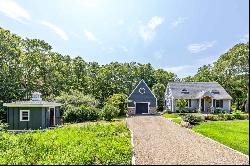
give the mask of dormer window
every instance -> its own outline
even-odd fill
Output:
[[[188,94],[189,93],[187,89],[183,89],[181,92],[181,93]]]
[[[219,94],[219,91],[217,90],[212,90],[211,93],[215,94]]]

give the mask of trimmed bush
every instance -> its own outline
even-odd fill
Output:
[[[205,120],[216,121],[220,120],[219,119],[218,115],[210,115],[212,114],[205,116]]]
[[[204,121],[205,119],[203,115],[189,114],[183,116],[183,120],[186,122],[188,122],[192,125],[194,125],[199,124],[199,123]]]
[[[120,111],[118,111],[120,110],[112,105],[108,104],[106,104],[103,108],[101,113],[101,117],[105,120],[110,121],[114,118],[118,116]]]

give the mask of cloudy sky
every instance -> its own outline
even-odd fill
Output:
[[[23,37],[43,39],[53,46],[53,50],[65,55],[76,56],[80,56],[87,61],[95,61],[101,64],[111,63],[111,61],[126,62],[135,61],[141,63],[151,63],[155,69],[162,68],[175,72],[180,77],[193,75],[201,65],[211,63],[235,44],[241,42],[245,42],[249,40],[249,0],[52,0],[0,0],[0,27],[7,29]]]

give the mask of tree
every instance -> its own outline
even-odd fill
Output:
[[[114,106],[114,107],[119,108],[119,116],[126,115],[127,111],[127,102],[128,96],[125,94],[114,94],[107,99],[107,103]]]
[[[152,90],[155,95],[157,99],[157,106],[159,111],[163,111],[164,103],[165,87],[163,84],[159,83],[157,84],[155,84],[152,89]]]

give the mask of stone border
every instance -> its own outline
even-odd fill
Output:
[[[127,117],[126,120],[126,125],[128,128],[131,134],[131,138],[132,152],[132,165],[136,165],[135,162],[135,155],[134,146],[133,137],[133,133],[131,129],[130,131],[130,127],[129,129],[127,122]]]
[[[173,123],[174,123],[174,124],[179,126],[180,127],[184,128],[200,136],[213,142],[216,144],[218,144],[225,148],[237,153],[246,157],[249,159],[249,156],[241,152],[231,148],[232,147],[229,147],[217,141],[212,139],[212,138],[207,137],[201,134],[196,132],[191,129],[183,127],[180,125],[175,123],[170,120],[169,121]],[[165,120],[169,120],[167,118],[161,117],[164,118]]]

